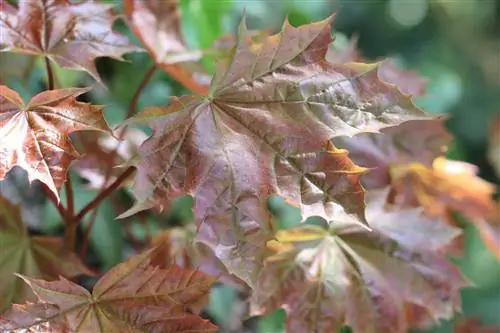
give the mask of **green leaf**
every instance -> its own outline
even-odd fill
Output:
[[[216,40],[229,30],[227,18],[232,8],[232,1],[211,1],[189,0],[181,0],[182,22],[182,27],[187,44],[192,48],[201,48],[203,49],[211,47]],[[215,73],[214,56],[205,56],[202,62],[210,73]]]

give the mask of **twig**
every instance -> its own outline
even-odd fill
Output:
[[[94,199],[94,200],[82,209],[75,218],[78,222],[84,216],[92,209],[94,208],[97,201],[97,204],[104,199],[122,183],[128,176],[132,174],[134,168],[129,168],[117,179],[109,187],[105,188],[106,184],[108,183],[120,143],[119,143],[117,148],[114,151],[111,160],[113,161],[106,171],[105,179],[101,191]],[[157,69],[156,64],[152,64],[154,65],[147,71],[133,97],[129,106],[126,118],[130,117],[134,112],[137,106],[138,101],[141,93],[144,89],[151,78]],[[124,127],[119,135],[119,140],[123,140],[123,138],[126,133],[126,127]]]
[[[60,201],[58,201],[55,195],[50,191],[48,187],[44,186],[43,187],[49,200],[51,201],[58,211],[61,217],[65,220],[66,220],[68,215],[66,210]]]
[[[129,105],[128,111],[126,117],[127,118],[129,118],[134,112],[137,106],[139,98],[142,92],[149,82],[153,75],[156,71],[157,67],[156,64],[152,64],[154,65],[147,71],[137,89]]]
[[[112,154],[111,159],[112,163],[108,166],[100,193],[75,216],[73,220],[75,225],[78,225],[86,214],[90,211],[97,208],[101,202],[114,192],[134,171],[134,167],[130,167],[121,174],[112,184],[107,187],[106,186],[112,174],[113,167],[121,142],[120,142]],[[137,106],[140,95],[150,80],[157,69],[156,64],[152,64],[154,65],[147,71],[139,85],[130,103],[126,117],[129,118],[134,112]],[[94,224],[92,219],[85,231],[85,237],[84,244],[88,243],[88,238]],[[119,141],[123,140],[126,133],[127,127],[124,127],[120,132],[118,136]],[[80,253],[81,256],[85,255],[87,246],[84,247]],[[76,233],[76,229],[72,232]]]
[[[53,71],[51,66],[50,61],[47,57],[44,57],[45,61],[46,68],[47,72],[48,80],[48,90],[54,90],[54,76]]]
[[[129,167],[110,185],[99,193],[93,200],[89,203],[75,216],[74,220],[79,223],[85,215],[93,209],[97,207],[100,203],[118,188],[135,170],[135,167]]]
[[[70,176],[68,173],[67,181],[66,179],[65,186],[67,202],[67,211],[70,216],[74,216],[75,212],[73,211],[75,210],[74,205],[74,197],[73,192],[72,181]]]

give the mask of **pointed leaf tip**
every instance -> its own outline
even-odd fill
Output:
[[[66,179],[69,166],[72,161],[81,156],[71,143],[69,135],[75,131],[88,130],[101,131],[107,133],[112,133],[103,116],[101,107],[87,103],[77,101],[76,97],[88,91],[88,88],[72,88],[44,91],[36,95],[26,104],[19,98],[17,93],[5,86],[0,86],[0,106],[2,106],[0,114],[0,159],[7,162],[0,165],[0,180],[4,178],[7,172],[14,166],[19,166],[26,170],[30,181],[39,180],[46,185],[59,201],[58,191]],[[48,135],[53,132],[58,135]]]

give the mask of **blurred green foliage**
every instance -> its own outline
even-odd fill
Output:
[[[319,20],[334,12],[338,13],[333,26],[337,38],[345,40],[355,34],[359,36],[359,47],[363,55],[374,60],[383,57],[395,57],[402,66],[415,69],[429,80],[427,94],[416,101],[425,111],[450,114],[448,126],[456,138],[449,157],[466,161],[479,166],[481,176],[494,183],[499,183],[485,157],[489,124],[493,116],[500,112],[500,0],[466,0],[462,1],[432,0],[323,0],[181,0],[183,19],[182,28],[187,44],[193,48],[209,48],[219,36],[235,32],[244,11],[250,29],[269,28],[277,32],[287,14],[292,24],[297,25]],[[97,66],[108,88],[97,86],[85,73],[57,69],[58,87],[95,86],[89,95],[93,102],[106,105],[106,118],[114,126],[125,118],[127,107],[143,76],[153,63],[146,53],[126,55],[127,63],[99,58]],[[467,224],[466,233],[467,254],[455,260],[476,286],[462,291],[464,315],[479,315],[486,324],[500,323],[500,263],[486,250],[473,226]],[[99,208],[90,240],[92,252],[104,268],[109,268],[123,259],[126,249],[122,228],[111,205],[107,202]],[[0,57],[3,78],[27,100],[34,94],[44,89],[46,79],[43,64],[28,57],[3,53]],[[186,90],[163,73],[157,72],[141,96],[138,107],[168,103],[170,96],[188,94]],[[216,288],[211,298],[209,312],[217,319],[223,322],[236,296],[232,290]],[[298,209],[289,207],[279,198],[271,198],[269,204],[281,227],[291,227],[298,219]],[[284,311],[278,311],[259,321],[259,332],[272,333],[283,332]],[[76,209],[81,208],[92,199],[96,192],[85,190],[77,177],[70,175],[74,178]],[[48,203],[43,229],[53,232],[61,226],[57,211]],[[189,202],[181,202],[176,214],[182,219],[189,219]],[[132,231],[140,239],[145,239],[147,231],[134,221]],[[448,322],[428,332],[438,333],[452,332],[452,325]],[[149,233],[159,229],[165,221],[147,220]],[[202,62],[211,74],[215,69],[213,59],[207,58]],[[128,32],[122,21],[117,27],[139,45],[138,40]]]

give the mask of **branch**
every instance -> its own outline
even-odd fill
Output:
[[[65,183],[65,187],[67,202],[67,212],[71,217],[74,216],[74,209],[75,211],[74,204],[74,198],[72,184],[71,178],[69,173]]]
[[[63,220],[67,220],[68,215],[66,210],[62,204],[61,201],[58,201],[55,195],[45,186],[47,185],[43,185],[43,188],[46,193],[46,194],[50,201],[51,201],[58,211]]]
[[[157,68],[156,64],[152,64],[154,65],[147,71],[137,89],[129,105],[128,111],[126,117],[127,118],[129,118],[134,112],[137,106],[139,98],[142,92],[149,82],[155,72]]]
[[[112,174],[113,165],[116,158],[120,144],[120,142],[111,157],[112,162],[106,171],[105,179],[103,185],[99,194],[77,214],[67,228],[68,232],[72,232],[76,236],[76,229],[78,225],[82,220],[86,214],[92,210],[97,208],[101,202],[114,192],[134,171],[134,167],[130,167],[123,172],[112,184],[107,187],[105,187],[109,180]],[[140,95],[150,80],[157,69],[156,64],[152,64],[154,65],[147,71],[139,85],[130,103],[126,117],[129,118],[134,112],[137,106]],[[124,127],[120,132],[118,136],[118,140],[122,141],[126,133],[127,127]],[[85,237],[88,238],[94,224],[92,220],[85,233]],[[84,256],[86,249],[85,244],[80,255]],[[88,243],[87,238],[83,242]]]
[[[135,171],[135,167],[129,167],[110,185],[99,193],[93,200],[89,203],[75,216],[74,220],[78,224],[88,212],[95,208],[106,198],[118,188],[119,188],[124,181]]]

